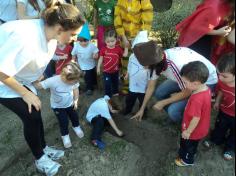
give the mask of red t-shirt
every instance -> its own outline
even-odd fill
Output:
[[[100,56],[104,57],[103,58],[103,72],[108,73],[114,73],[119,71],[119,68],[124,51],[120,46],[116,46],[115,48],[111,49],[110,49],[106,47],[102,48],[100,52]]]
[[[219,80],[217,87],[217,91],[221,91],[223,93],[223,97],[220,105],[220,110],[226,114],[230,116],[235,117],[235,87],[230,87],[225,84],[221,81]]]
[[[56,70],[56,74],[59,75],[61,72],[65,64],[69,63],[72,59],[71,53],[73,48],[72,47],[72,46],[68,44],[64,49],[62,49],[58,47],[57,48],[55,54],[55,55],[60,56],[64,56],[62,55],[66,54],[68,55],[67,59],[60,60],[56,61],[56,67],[55,65]]]
[[[191,140],[199,140],[207,136],[208,133],[210,128],[211,107],[211,92],[209,88],[208,90],[195,94],[194,94],[189,98],[188,103],[185,110],[182,125],[182,131],[183,131],[187,130],[193,117],[198,117],[201,119],[200,120],[196,128],[192,133],[190,137]]]

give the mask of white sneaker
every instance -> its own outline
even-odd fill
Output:
[[[85,137],[84,136],[84,133],[79,125],[78,127],[74,127],[73,129],[78,137],[81,138]]]
[[[47,147],[43,150],[46,155],[53,160],[57,160],[64,156],[64,151],[55,149],[55,148],[50,147],[46,146]]]
[[[56,162],[51,160],[45,153],[40,159],[35,161],[35,164],[38,171],[42,173],[47,175],[48,176],[52,176],[56,175],[58,171],[61,166],[60,164]]]
[[[73,146],[72,145],[69,135],[64,135],[66,136],[62,136],[62,138],[63,144],[65,148],[69,148]]]

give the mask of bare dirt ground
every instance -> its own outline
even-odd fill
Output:
[[[103,152],[99,151],[91,145],[89,139],[91,128],[84,120],[87,108],[93,100],[101,96],[101,92],[96,92],[93,96],[89,97],[82,95],[80,102],[80,111],[81,123],[86,135],[82,140],[77,138],[71,130],[73,148],[65,151],[65,157],[59,161],[63,166],[57,176],[150,176],[235,176],[235,160],[231,162],[227,162],[222,159],[222,151],[219,146],[208,152],[200,145],[198,154],[196,160],[196,166],[189,168],[177,168],[173,162],[177,154],[179,138],[180,139],[179,124],[166,124],[166,114],[157,112],[150,109],[147,115],[147,119],[139,123],[121,115],[115,115],[115,120],[121,129],[125,132],[126,136],[122,139],[116,137],[107,132],[104,134],[104,140],[107,144],[107,149]],[[39,176],[40,174],[36,172],[33,162],[33,158],[22,136],[22,128],[20,122],[16,116],[1,106],[0,107],[0,116],[1,122],[0,127],[1,131],[0,138],[0,176]],[[46,139],[49,145],[52,145],[62,149],[62,145],[58,125],[56,119],[49,107],[49,92],[43,91],[39,93],[44,105],[43,109],[43,113],[46,135]]]

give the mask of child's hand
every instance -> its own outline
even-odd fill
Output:
[[[220,103],[216,102],[213,106],[213,109],[217,111],[218,111],[220,107]]]
[[[115,114],[119,113],[119,110],[113,109],[112,108],[111,113]]]
[[[128,73],[124,76],[124,80],[128,80],[128,76],[129,78]]]
[[[59,56],[60,61],[61,60],[66,60],[68,58],[68,54],[63,54],[65,55]]]
[[[93,55],[93,59],[98,59],[99,56],[98,53],[96,53]]]
[[[228,36],[232,29],[230,26],[225,26],[217,30],[219,33],[219,35],[224,36],[224,37]]]
[[[74,110],[77,110],[78,108],[78,100],[74,100]]]
[[[182,132],[182,138],[188,140],[190,138],[191,134],[192,133],[190,133],[186,130]]]
[[[120,137],[124,136],[124,133],[122,131],[118,130],[117,133],[118,136]]]
[[[97,68],[97,75],[100,75],[101,74],[101,70],[98,66]]]

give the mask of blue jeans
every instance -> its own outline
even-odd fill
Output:
[[[104,77],[105,93],[105,95],[109,95],[107,96],[111,97],[115,94],[118,94],[119,92],[119,72],[115,72],[117,73],[103,73]]]
[[[159,101],[170,98],[171,94],[177,93],[181,92],[181,88],[180,90],[178,83],[171,80],[167,80],[163,83],[156,89],[155,96]],[[187,104],[188,100],[189,99],[185,99],[171,104],[167,106],[164,108],[165,110],[168,114],[170,119],[175,122],[179,122],[182,120],[185,108]],[[211,90],[214,90],[215,86],[216,85],[208,85]]]

